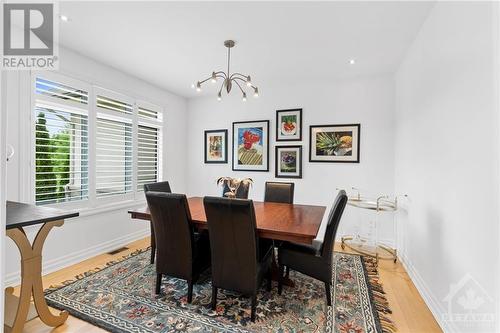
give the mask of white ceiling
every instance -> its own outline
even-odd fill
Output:
[[[190,84],[209,75],[214,70],[224,69],[226,65],[226,50],[223,45],[224,39],[235,39],[238,43],[232,51],[232,69],[252,75],[253,81],[263,90],[267,81],[286,80],[310,80],[339,79],[394,72],[432,7],[433,2],[252,2],[64,2],[60,3],[60,12],[70,18],[70,22],[60,22],[60,43],[80,53],[182,96],[191,97],[196,95]],[[348,63],[350,58],[356,59],[355,66]]]

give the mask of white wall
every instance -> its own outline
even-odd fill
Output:
[[[60,73],[140,99],[162,106],[165,113],[163,143],[164,148],[163,161],[163,178],[170,181],[173,189],[182,192],[186,190],[185,154],[186,146],[183,139],[186,132],[186,113],[187,103],[185,99],[153,86],[147,83],[89,59],[64,48],[60,48]],[[89,215],[67,220],[64,226],[53,230],[47,240],[43,255],[45,272],[53,271],[67,265],[115,248],[149,234],[149,224],[142,221],[132,221],[127,213],[127,207],[121,207],[115,210]],[[29,72],[6,72],[7,85],[5,94],[7,105],[7,143],[13,145],[16,151],[15,158],[7,164],[7,200],[29,202],[29,160],[32,143],[27,139],[30,128],[29,79]],[[8,239],[6,249],[6,284],[18,283],[19,258],[18,251],[13,242]],[[34,237],[39,227],[27,227],[26,231],[30,237]]]
[[[499,151],[498,81],[498,5],[486,2],[444,2],[436,4],[408,52],[396,76],[396,146],[395,183],[396,191],[410,194],[405,210],[400,216],[400,224],[403,228],[401,245],[407,266],[412,278],[443,328],[448,331],[466,331],[471,329],[457,323],[449,325],[442,320],[448,304],[443,301],[451,286],[467,274],[471,274],[494,301],[498,301],[499,261]],[[493,331],[493,327],[480,327],[472,325],[475,331]],[[495,306],[484,296],[489,311],[495,313]]]
[[[269,180],[290,181],[282,178],[275,179],[274,166],[276,109],[303,108],[303,162],[303,178],[290,180],[296,183],[295,202],[299,203],[329,205],[333,201],[337,187],[349,189],[353,186],[358,187],[365,193],[374,194],[393,194],[394,190],[393,164],[394,160],[393,138],[394,116],[394,86],[392,77],[379,77],[337,82],[265,82],[261,87],[261,96],[257,99],[250,97],[247,102],[242,102],[240,94],[234,91],[220,102],[216,101],[216,87],[206,87],[212,92],[211,96],[189,100],[188,109],[188,121],[189,133],[188,137],[187,176],[188,194],[193,195],[220,195],[221,189],[216,187],[216,179],[221,176],[250,177],[254,180],[254,185],[250,192],[250,197],[256,200],[264,200],[264,183]],[[308,162],[309,136],[309,125],[334,124],[345,124],[348,123],[361,123],[361,144],[360,163],[312,163]],[[270,120],[270,172],[247,172],[231,170],[231,155],[232,121]],[[204,164],[204,130],[212,129],[229,129],[229,164]],[[348,207],[339,235],[350,231],[360,215]],[[381,238],[392,238],[392,225],[387,223],[381,227]],[[295,142],[284,143],[278,141],[278,145],[299,144]]]

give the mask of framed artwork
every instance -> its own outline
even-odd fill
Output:
[[[345,124],[341,125],[318,125],[310,126],[310,135],[309,158],[309,162],[334,162],[359,163],[360,157],[360,124]]]
[[[275,149],[275,178],[302,178],[302,146],[299,145],[295,146],[289,145],[291,146],[276,146]]]
[[[287,110],[276,110],[276,141],[302,141],[302,109],[289,109]]]
[[[237,171],[269,171],[269,120],[263,120],[259,121],[233,122],[233,141],[232,146],[233,150],[232,159],[232,170]]]
[[[204,138],[205,144],[204,155],[204,159],[205,163],[227,163],[227,143],[228,129],[221,129],[219,130],[206,130]]]

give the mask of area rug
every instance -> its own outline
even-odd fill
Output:
[[[333,307],[326,306],[324,284],[292,270],[290,276],[296,287],[284,287],[282,295],[278,295],[276,282],[270,292],[266,291],[264,282],[259,294],[255,323],[250,322],[250,299],[229,291],[219,290],[216,311],[210,310],[211,288],[209,271],[194,287],[192,304],[187,303],[187,285],[184,281],[173,278],[164,278],[160,295],[154,295],[155,269],[149,262],[149,251],[145,249],[77,277],[58,286],[53,286],[46,291],[46,298],[49,305],[60,310],[66,310],[74,316],[111,332],[156,332],[292,332],[363,333],[394,332],[394,327],[386,314],[390,312],[381,286],[378,282],[376,268],[373,262],[358,255],[335,253],[332,292]]]

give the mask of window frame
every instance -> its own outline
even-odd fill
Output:
[[[158,129],[158,150],[157,181],[161,181],[163,177],[163,165],[164,149],[163,138],[165,126],[165,115],[164,110],[161,106],[146,101],[142,98],[134,97],[129,94],[119,92],[105,88],[99,85],[93,84],[70,77],[63,74],[43,71],[45,72],[31,72],[29,89],[31,98],[29,103],[30,111],[30,132],[29,137],[30,147],[29,164],[30,179],[29,183],[30,203],[35,204],[36,192],[35,188],[36,182],[36,145],[34,109],[39,101],[48,106],[52,105],[71,110],[85,110],[88,116],[88,198],[81,200],[53,203],[42,205],[48,207],[55,207],[63,209],[71,209],[103,211],[130,204],[134,204],[145,201],[143,191],[137,189],[138,177],[138,125],[153,127]],[[124,194],[113,195],[105,197],[97,197],[96,189],[97,181],[96,177],[97,165],[96,143],[97,125],[98,116],[108,119],[129,122],[132,128],[132,190]],[[36,77],[49,80],[81,90],[86,91],[88,95],[87,104],[74,101],[61,99],[42,94],[36,93]],[[133,110],[131,114],[98,107],[97,100],[98,95],[121,101],[130,104]],[[139,107],[155,111],[159,114],[157,119],[138,116]]]

